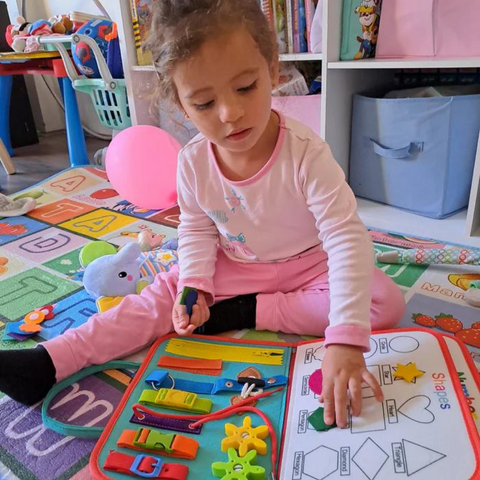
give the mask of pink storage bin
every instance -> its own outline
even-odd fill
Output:
[[[320,136],[321,104],[321,95],[311,95],[307,96],[272,96],[272,108],[286,116],[298,121],[311,128],[316,134]]]
[[[471,57],[480,56],[480,0],[388,0],[383,2],[376,56],[378,58],[418,57]]]

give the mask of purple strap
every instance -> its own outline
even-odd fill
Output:
[[[154,416],[146,412],[142,412],[143,418],[139,418],[134,414],[129,422],[138,424],[162,429],[175,431],[185,433],[200,434],[202,429],[203,425],[194,428],[190,428],[189,425],[194,422],[194,420],[174,419]]]

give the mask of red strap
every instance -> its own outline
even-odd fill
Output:
[[[133,456],[112,450],[108,455],[104,467],[105,470],[145,478],[149,478],[165,480],[186,480],[189,470],[188,466],[172,463],[165,463],[158,457],[147,455],[141,455]],[[156,476],[151,476],[153,474]]]

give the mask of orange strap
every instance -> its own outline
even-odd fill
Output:
[[[182,358],[164,355],[160,357],[157,365],[165,368],[197,374],[221,376],[222,368],[222,359],[198,359]]]
[[[164,449],[160,439],[157,443],[155,437],[169,436],[157,431],[151,430],[147,428],[143,428],[138,430],[124,430],[121,434],[117,442],[117,446],[146,452],[156,454],[160,454],[173,457],[193,460],[196,456],[199,446],[199,442],[194,439],[179,435],[174,435],[173,443],[168,447],[168,451]],[[134,444],[135,438],[139,432],[141,432],[138,440],[142,443],[148,443],[156,446],[154,448],[147,448]],[[147,438],[152,435],[154,438]]]

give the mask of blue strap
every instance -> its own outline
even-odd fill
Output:
[[[42,420],[44,425],[48,428],[63,435],[84,438],[99,438],[105,428],[101,427],[87,427],[74,425],[70,425],[50,417],[48,410],[51,402],[54,397],[63,390],[78,381],[95,373],[107,370],[118,369],[138,369],[142,363],[123,361],[113,361],[100,365],[92,366],[84,369],[61,381],[54,385],[47,395],[42,405]]]
[[[152,371],[145,380],[147,384],[152,385],[154,389],[165,388],[171,388],[197,394],[215,395],[220,392],[241,392],[245,384],[240,383],[236,380],[226,378],[218,379],[213,383],[193,381],[173,378],[167,371]],[[262,388],[267,388],[281,386],[287,384],[288,378],[282,375],[277,375],[265,380],[265,386]]]
[[[399,148],[390,148],[384,147],[372,139],[370,139],[373,145],[374,152],[378,155],[384,157],[392,159],[403,159],[410,158],[414,151],[423,151],[423,142],[410,142],[407,146]]]
[[[181,379],[174,379],[165,371],[152,371],[145,380],[146,383],[152,385],[155,389],[164,388],[172,388],[192,393],[212,395],[214,385],[213,383],[193,381]]]

